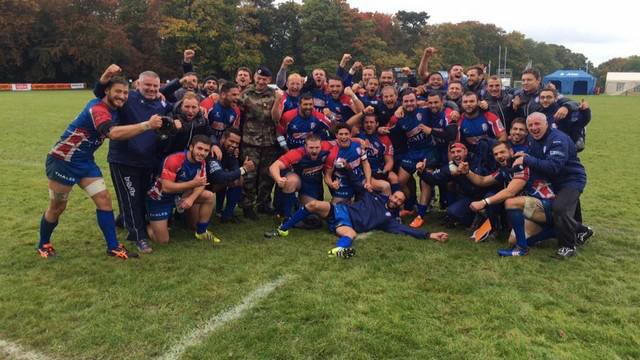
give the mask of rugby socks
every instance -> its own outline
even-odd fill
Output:
[[[44,214],[43,214],[41,219],[40,226],[40,239],[38,247],[41,248],[46,244],[50,243],[50,238],[55,228],[58,224],[58,221],[51,223],[46,220]]]
[[[421,217],[423,217],[426,215],[427,209],[427,205],[419,204],[418,202],[417,207],[417,215]]]
[[[297,201],[295,194],[296,193],[283,193],[281,194],[282,206],[282,214],[285,219],[291,216],[291,214],[293,207]]]
[[[220,213],[224,210],[223,209],[225,198],[227,191],[228,190],[224,189],[217,192],[216,193],[216,213]]]
[[[552,226],[544,226],[541,232],[528,238],[527,239],[527,243],[531,246],[532,246],[544,240],[555,237],[555,232]]]
[[[341,236],[336,242],[336,246],[339,247],[348,248],[346,247],[351,247],[352,243],[352,238],[351,238],[347,236]]]
[[[107,211],[98,209],[96,209],[96,215],[98,224],[103,234],[109,250],[116,249],[119,245],[116,235],[115,224],[115,220],[114,215],[112,210]]]
[[[507,209],[507,213],[513,229],[516,236],[516,243],[520,248],[524,249],[528,248],[528,246],[525,231],[525,221],[523,213],[521,209]]]
[[[222,218],[227,219],[231,218],[236,207],[242,195],[242,187],[231,187],[226,190],[226,198],[227,202],[222,214]]]
[[[303,206],[298,210],[297,210],[293,215],[286,219],[283,223],[279,228],[284,231],[286,231],[293,227],[295,224],[309,216],[312,213],[305,209],[307,208]]]
[[[410,195],[406,200],[404,205],[404,209],[411,211],[413,211],[416,203],[416,196],[414,195]]]
[[[208,223],[209,222],[204,222],[206,223],[197,223],[196,233],[198,234],[202,234],[206,232],[207,231]]]

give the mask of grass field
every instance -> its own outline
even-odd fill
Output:
[[[90,92],[58,92],[0,93],[2,131],[0,135],[0,230],[0,358],[22,356],[9,353],[3,342],[54,359],[144,359],[175,355],[185,359],[390,359],[463,358],[640,359],[640,255],[639,238],[640,200],[633,179],[640,163],[640,154],[633,145],[640,136],[640,99],[624,97],[590,97],[594,120],[589,126],[587,149],[580,156],[588,171],[589,183],[582,200],[585,220],[597,233],[573,260],[558,261],[550,257],[555,249],[554,240],[532,250],[527,258],[506,259],[496,256],[496,249],[504,246],[504,239],[476,245],[467,240],[468,233],[455,230],[446,244],[376,233],[357,241],[358,256],[349,261],[325,257],[335,238],[326,232],[311,232],[294,229],[285,240],[265,240],[261,233],[273,225],[270,218],[240,226],[212,224],[211,228],[224,240],[220,247],[194,241],[188,232],[175,232],[170,246],[155,246],[155,253],[125,263],[106,256],[91,201],[77,188],[72,192],[71,201],[52,239],[62,257],[55,261],[43,261],[35,254],[39,221],[48,199],[44,165],[45,154],[90,97]],[[96,156],[103,171],[108,174],[105,145]],[[439,231],[437,215],[426,222],[429,230]]]

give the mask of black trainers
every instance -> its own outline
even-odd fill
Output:
[[[244,208],[243,211],[243,216],[248,219],[251,220],[258,220],[258,216],[253,208]]]
[[[576,244],[579,246],[585,245],[588,241],[594,234],[594,232],[592,228],[587,226],[585,231],[579,232],[577,233],[576,238]]]
[[[556,252],[555,257],[558,259],[564,259],[575,256],[577,253],[575,247],[560,247]]]
[[[117,257],[126,260],[130,258],[136,258],[139,256],[138,253],[128,251],[124,245],[123,244],[119,244],[117,248],[109,250],[107,250],[107,255],[113,257]]]

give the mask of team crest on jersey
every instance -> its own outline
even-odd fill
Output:
[[[416,116],[417,120],[422,121],[422,113],[417,113]]]
[[[488,130],[488,126],[485,122],[484,124],[483,122],[482,127],[483,132],[486,132]]]
[[[312,130],[316,127],[316,123],[314,122],[313,121],[310,125],[310,129]]]

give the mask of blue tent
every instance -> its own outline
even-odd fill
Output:
[[[584,71],[580,70],[558,70],[548,75],[543,78],[543,84],[553,83],[560,93],[570,95],[585,95],[594,93],[596,78]]]

